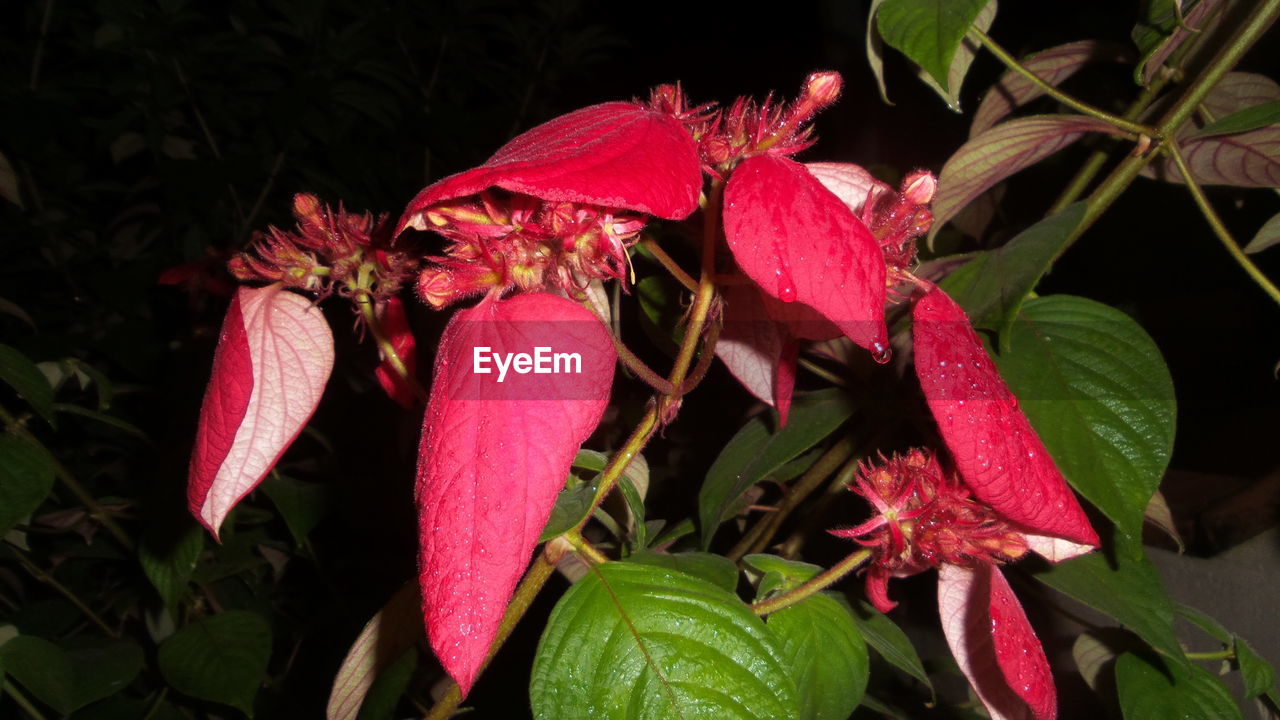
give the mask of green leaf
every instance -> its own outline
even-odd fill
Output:
[[[64,715],[117,692],[129,684],[141,670],[144,658],[141,648],[131,642],[94,639],[82,647],[68,651],[42,638],[31,636],[16,636],[0,647],[0,669],[20,683],[35,697]]]
[[[1198,627],[1206,633],[1218,640],[1225,645],[1231,644],[1233,636],[1227,628],[1213,618],[1193,607],[1180,603],[1174,602],[1173,607],[1176,615],[1185,619]]]
[[[57,427],[52,406],[54,394],[52,386],[33,362],[20,352],[8,345],[0,344],[0,379],[9,385],[30,404],[33,409],[51,425]]]
[[[1001,247],[980,253],[973,259],[944,278],[940,285],[968,314],[975,327],[998,331],[1003,343],[1007,339],[1019,309],[1083,219],[1086,204],[1081,202],[1074,204],[1026,229]]]
[[[1173,630],[1174,608],[1164,589],[1155,566],[1142,554],[1139,544],[1136,559],[1132,548],[1117,547],[1115,564],[1103,552],[1096,552],[1059,563],[1036,575],[1037,579],[1084,604],[1113,618],[1135,633],[1157,650],[1178,662],[1183,662],[1183,651]]]
[[[1238,636],[1233,636],[1236,660],[1243,678],[1247,698],[1254,698],[1275,689],[1275,671],[1271,664],[1257,654],[1245,640]]]
[[[702,552],[662,553],[645,550],[628,556],[625,561],[665,568],[690,575],[711,583],[732,593],[736,591],[738,583],[738,568],[733,562],[723,556]]]
[[[232,610],[183,627],[163,642],[158,650],[158,663],[160,671],[171,686],[180,692],[196,698],[230,705],[253,717],[253,701],[265,676],[271,652],[271,628],[261,616],[248,611]]]
[[[875,19],[879,8],[886,0],[871,0],[866,25],[865,46],[868,63],[876,82],[882,100],[885,104],[894,105],[888,98],[884,74],[883,40],[876,29]]]
[[[799,692],[801,720],[845,720],[860,703],[869,677],[869,662],[866,644],[848,612],[837,602],[824,594],[818,594],[768,616],[766,626],[775,633],[781,645],[781,653]]]
[[[138,550],[140,564],[173,617],[177,617],[177,605],[192,575],[204,546],[204,533],[198,525],[184,517],[182,522],[153,530],[149,528]]]
[[[690,575],[648,565],[614,562],[596,566],[561,598],[549,619],[538,648],[530,680],[530,695],[534,717],[540,720],[617,720],[673,718],[719,720],[779,720],[798,717],[796,690],[773,633],[735,595]]]
[[[1270,125],[1280,123],[1280,101],[1271,101],[1247,108],[1217,120],[1193,134],[1197,137],[1245,132]]]
[[[1141,60],[1135,67],[1134,78],[1138,84],[1145,85],[1144,80],[1147,74],[1145,68],[1148,62],[1170,39],[1177,26],[1177,16],[1175,12],[1179,0],[1145,0],[1141,3],[1140,16],[1137,23],[1131,33],[1131,37],[1138,48]]]
[[[1136,655],[1125,652],[1116,662],[1116,679],[1121,709],[1125,720],[1167,720],[1174,717],[1183,720],[1241,720],[1242,716],[1227,690],[1218,679],[1203,669],[1192,664],[1166,664],[1161,668]]]
[[[682,325],[680,320],[684,310],[680,302],[681,287],[674,280],[662,275],[651,275],[640,280],[635,289],[641,312],[641,325],[650,339],[665,350],[673,354],[677,348],[683,335]]]
[[[1252,254],[1260,252],[1280,242],[1280,212],[1270,218],[1259,230],[1244,249],[1245,253]]]
[[[1138,324],[1120,311],[1090,300],[1065,295],[1027,300],[1010,334],[1009,352],[995,356],[1002,375],[1068,482],[1115,523],[1120,534],[1131,541],[1141,538],[1143,514],[1168,464],[1174,438],[1176,406],[1172,381],[1156,345]],[[1141,545],[1133,541],[1126,546],[1138,551]]]
[[[987,0],[884,0],[877,14],[877,26],[886,43],[898,50],[924,69],[945,89],[951,90],[948,75],[954,55],[973,22],[986,5]]]
[[[795,396],[787,426],[771,433],[765,419],[759,416],[753,418],[735,434],[709,469],[699,495],[699,513],[703,549],[708,548],[718,527],[730,514],[731,509],[746,490],[767,477],[835,431],[853,413],[853,406],[846,394],[837,388]]]
[[[964,79],[982,43],[976,34],[967,34],[958,45],[949,65],[945,86],[934,79],[932,75],[922,69],[918,72],[918,76],[942,98],[950,110],[957,113],[962,112],[960,92]],[[988,31],[997,14],[997,0],[989,0],[971,24],[984,33]]]
[[[856,605],[845,607],[867,643],[873,648],[889,663],[921,682],[932,691],[932,684],[914,646],[901,629],[889,618],[864,601],[858,601]]]
[[[327,485],[302,481],[273,472],[260,486],[279,511],[295,540],[299,546],[305,543],[311,531],[323,518],[329,510],[331,493]]]
[[[822,572],[822,567],[813,564],[789,560],[775,555],[765,554],[751,554],[742,558],[748,565],[762,573],[757,589],[756,602],[762,600],[773,594],[791,590],[816,576]]]
[[[54,480],[54,460],[44,449],[39,448],[16,436],[5,434],[0,436],[0,536],[4,536],[19,520],[33,512],[49,494]]]
[[[539,539],[540,543],[553,539],[577,526],[591,510],[596,488],[595,483],[586,483],[572,475],[569,483],[571,487],[561,490],[557,497],[548,521]]]

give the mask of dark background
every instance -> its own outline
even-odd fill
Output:
[[[396,214],[425,183],[479,163],[513,135],[552,116],[595,102],[646,96],[650,86],[680,80],[695,103],[776,92],[790,98],[811,70],[838,69],[847,81],[843,100],[816,121],[820,143],[801,158],[863,163],[889,179],[918,166],[936,171],[967,136],[969,117],[949,112],[892,51],[886,51],[891,107],[879,99],[864,53],[866,2],[793,2],[760,11],[739,3],[648,2],[197,2],[137,0],[70,2],[6,2],[0,10],[0,150],[16,168],[25,208],[0,201],[0,297],[20,305],[36,324],[0,313],[0,339],[39,361],[75,355],[104,370],[117,386],[114,412],[148,432],[151,442],[133,443],[72,425],[59,432],[61,459],[94,479],[96,493],[136,499],[136,523],[144,526],[184,512],[185,466],[225,299],[197,280],[184,287],[156,286],[163,269],[205,261],[205,280],[215,281],[225,257],[270,223],[289,228],[290,195],[305,190],[347,207]],[[1193,553],[1212,555],[1273,525],[1280,492],[1274,443],[1280,415],[1274,368],[1280,357],[1279,311],[1232,262],[1181,189],[1141,179],[1055,268],[1040,292],[1082,294],[1132,314],[1156,339],[1173,373],[1179,401],[1178,439],[1166,490]],[[419,419],[382,398],[369,374],[377,356],[345,331],[354,320],[336,303],[327,309],[339,344],[339,364],[315,423],[330,447],[306,435],[285,459],[289,474],[329,487],[335,511],[316,529],[312,561],[291,564],[278,584],[261,592],[289,630],[277,633],[278,682],[263,692],[261,717],[288,707],[300,717],[318,713],[337,663],[360,625],[413,571],[414,533],[411,485]],[[650,454],[660,500],[687,509],[705,469],[751,407],[724,372],[717,369]],[[991,34],[1018,55],[1086,37],[1128,42],[1137,3],[1004,3]],[[1040,218],[1089,150],[1078,145],[1014,179],[987,244],[998,243]],[[552,598],[545,598],[474,694],[480,703],[522,702],[529,654]],[[1278,206],[1273,191],[1212,189],[1211,197],[1236,237],[1246,240]],[[1082,71],[1066,88],[1107,109],[1120,110],[1137,94],[1127,67],[1111,66]],[[971,111],[1001,68],[981,54],[963,90],[964,108]],[[430,350],[446,316],[416,305],[411,312],[429,369]],[[1276,76],[1276,43],[1270,38],[1240,68]],[[1271,277],[1280,277],[1279,250],[1257,258]],[[971,241],[943,237],[954,250],[981,247]],[[642,390],[620,387],[618,398],[643,399]],[[1231,501],[1254,492],[1242,516]],[[1031,109],[1053,112],[1044,99]]]

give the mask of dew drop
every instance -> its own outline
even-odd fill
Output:
[[[879,364],[883,365],[888,363],[892,357],[892,352],[890,347],[878,342],[873,342],[871,346],[873,360]]]

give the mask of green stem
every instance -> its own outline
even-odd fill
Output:
[[[376,312],[374,301],[370,294],[366,292],[360,292],[355,296],[355,301],[360,307],[362,316],[382,355],[424,406],[427,402],[428,396],[426,391],[418,381],[415,374],[411,372],[393,345],[386,336]]]
[[[652,369],[630,350],[617,335],[610,333],[618,356],[619,362],[636,376],[662,394],[671,394],[674,389],[668,381]]]
[[[977,36],[983,46],[1009,68],[1026,78],[1044,93],[1082,114],[1098,119],[1136,136],[1155,136],[1155,129],[1106,112],[1081,101],[1063,92],[1056,87],[1042,79],[1020,63],[977,26],[970,28],[970,32]]]
[[[837,471],[854,453],[855,443],[851,436],[846,435],[833,445],[790,487],[777,505],[777,511],[762,518],[726,555],[730,560],[737,561],[747,554],[761,551],[767,546],[786,517],[833,473]]]
[[[1280,0],[1261,0],[1242,24],[1238,32],[1215,56],[1187,90],[1166,113],[1156,128],[1159,137],[1172,139],[1216,84],[1264,34],[1280,13]],[[1150,160],[1154,153],[1148,153],[1143,155],[1126,157],[1094,191],[1086,202],[1084,218],[1059,253],[1065,252],[1115,201],[1128,187]]]
[[[646,237],[641,242],[644,248],[653,255],[656,260],[679,282],[687,289],[692,292],[698,292],[698,283],[652,238]]]
[[[27,698],[11,683],[6,679],[1,686],[5,694],[9,695],[19,707],[23,710],[34,720],[46,720],[46,718],[35,706],[31,701]]]
[[[477,677],[482,673],[505,642],[530,606],[533,600],[552,575],[558,562],[570,545],[566,542],[552,541],[535,558],[533,563],[516,589],[503,617],[486,659],[477,672]],[[457,683],[451,683],[445,694],[431,709],[423,720],[444,720],[453,715],[461,701],[461,695]]]
[[[764,616],[798,603],[832,585],[865,563],[871,557],[871,550],[863,548],[854,552],[830,568],[801,585],[786,592],[750,605],[751,609],[757,616]]]
[[[6,431],[24,439],[49,457],[53,464],[55,475],[89,511],[90,516],[99,522],[116,540],[125,549],[132,551],[135,546],[131,539],[109,514],[57,458],[19,421],[6,408],[0,407],[0,422],[4,423]]]
[[[1280,304],[1280,289],[1266,277],[1254,262],[1246,255],[1225,226],[1198,184],[1194,179],[1175,139],[1170,139],[1166,145],[1166,149],[1182,176],[1185,184],[1196,204],[1218,238],[1232,257],[1245,271],[1263,291],[1267,293],[1274,301]]]
[[[583,537],[580,531],[575,529],[567,532],[562,536],[573,548],[575,552],[588,560],[591,564],[601,564],[609,561],[608,557]]]
[[[33,563],[19,550],[15,547],[10,548],[26,571],[39,581],[51,587],[64,597],[82,612],[85,617],[111,638],[117,639],[121,636],[118,631],[112,628],[91,608],[73,592],[62,584],[50,573],[43,570]]]

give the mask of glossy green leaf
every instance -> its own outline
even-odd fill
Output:
[[[302,481],[273,472],[260,486],[279,511],[296,542],[300,545],[305,543],[311,531],[328,512],[330,505],[330,489],[325,485]]]
[[[1084,604],[1111,617],[1136,634],[1157,650],[1172,658],[1183,658],[1182,649],[1174,632],[1174,608],[1166,593],[1156,568],[1145,556],[1134,558],[1135,550],[1119,542],[1114,563],[1104,552],[1095,552],[1059,563],[1036,575],[1037,579]],[[1140,544],[1135,553],[1141,554]]]
[[[47,452],[16,436],[5,434],[0,436],[0,536],[5,535],[19,520],[33,512],[49,494],[54,480],[54,460]]]
[[[1176,407],[1172,381],[1157,346],[1138,324],[1122,312],[1090,300],[1065,295],[1027,300],[1010,334],[1009,351],[995,357],[1002,375],[1068,482],[1114,522],[1122,535],[1130,539],[1141,538],[1143,514],[1168,465],[1174,436]],[[1138,543],[1128,543],[1137,552]]]
[[[188,625],[180,629],[162,643],[158,652],[159,669],[170,685],[177,691],[196,698],[231,705],[252,717],[254,700],[265,677],[271,650],[271,628],[261,616],[248,611],[232,610]]]
[[[796,690],[774,634],[732,593],[690,575],[648,565],[618,562],[597,565],[562,597],[551,615],[538,648],[529,685],[533,715],[540,720],[656,720],[670,718],[721,720],[783,720],[799,716]]]
[[[1235,636],[1233,640],[1236,658],[1245,686],[1246,696],[1252,698],[1274,690],[1276,677],[1274,667],[1263,658],[1241,637]]]
[[[1280,123],[1280,101],[1273,101],[1244,109],[1215,121],[1195,133],[1197,137],[1245,132],[1270,125]]]
[[[876,16],[878,29],[885,42],[901,52],[926,71],[944,88],[950,89],[948,75],[954,55],[975,19],[987,4],[987,0],[884,0]]]
[[[727,444],[709,470],[699,495],[699,513],[703,549],[708,548],[719,525],[728,517],[734,505],[745,491],[812,447],[836,430],[853,413],[853,406],[846,394],[838,388],[795,396],[787,426],[774,432],[763,417],[757,416],[744,425]]]
[[[592,509],[592,503],[596,490],[596,484],[584,482],[574,476],[567,487],[558,494],[548,521],[540,537],[539,542],[546,542],[577,526]]]
[[[865,690],[869,674],[869,662],[866,644],[848,612],[832,598],[822,594],[818,594],[768,616],[767,625],[776,635],[781,645],[781,652],[795,682],[800,697],[800,717],[804,720],[845,720],[859,704]]]
[[[1182,720],[1241,720],[1242,716],[1227,690],[1217,678],[1195,664],[1167,664],[1157,667],[1138,655],[1124,653],[1116,662],[1116,679],[1121,709],[1125,720],[1168,720],[1173,717]]]
[[[54,395],[52,386],[32,361],[16,349],[0,343],[0,380],[8,384],[42,417],[51,425],[56,425],[52,404]]]
[[[147,533],[138,549],[139,560],[144,572],[172,614],[176,617],[176,607],[192,575],[204,546],[204,533],[198,525],[184,517],[183,522],[171,528],[157,529]]]
[[[1076,203],[1028,228],[998,248],[980,253],[973,259],[944,278],[940,285],[968,314],[975,327],[996,330],[1003,341],[1007,338],[1019,309],[1078,226],[1084,215],[1085,203]]]
[[[923,82],[934,90],[946,103],[949,109],[958,113],[962,111],[960,93],[964,79],[981,46],[980,40],[973,34],[967,34],[958,45],[949,65],[946,84],[940,83],[928,72],[921,68],[918,75]],[[972,25],[984,33],[988,31],[997,14],[998,6],[997,0],[989,0],[974,19]]]
[[[765,554],[751,554],[742,558],[748,565],[761,573],[761,577],[757,587],[756,601],[760,601],[773,594],[790,590],[813,578],[822,572],[822,567],[808,563],[789,560],[775,555]]]
[[[1270,218],[1259,230],[1245,247],[1244,252],[1251,254],[1260,252],[1280,242],[1280,212]]]
[[[868,645],[875,649],[889,664],[905,672],[932,690],[932,685],[914,646],[901,629],[889,618],[864,601],[859,601],[855,604],[846,608]]]
[[[687,574],[709,582],[729,592],[736,592],[739,572],[736,565],[726,557],[704,552],[661,553],[645,550],[630,555],[626,558],[626,562],[643,564],[666,568]]]

